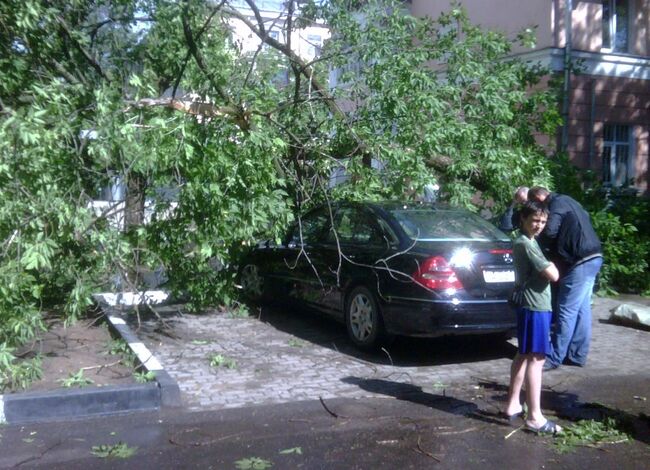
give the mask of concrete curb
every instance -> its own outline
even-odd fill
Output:
[[[0,398],[0,423],[14,424],[49,421],[60,419],[112,414],[133,411],[154,410],[160,408],[160,391],[155,383],[111,387],[98,387],[75,390],[60,390],[49,392],[29,392],[7,395]]]
[[[95,294],[95,299],[105,314],[110,328],[127,342],[129,346],[147,372],[155,372],[155,382],[122,386],[92,387],[81,389],[64,389],[47,392],[29,392],[0,395],[0,424],[14,424],[38,422],[121,413],[133,411],[158,410],[161,406],[168,407],[182,406],[179,386],[164,369],[159,362],[130,329],[122,317],[118,305],[132,306],[136,303],[159,303],[167,299],[167,294],[161,291],[153,291],[134,294]]]
[[[158,360],[131,330],[122,316],[121,306],[130,307],[145,304],[159,304],[167,300],[168,294],[162,291],[145,291],[136,293],[112,294],[95,294],[95,299],[99,304],[107,319],[109,327],[127,343],[146,371],[155,373],[155,381],[160,391],[160,405],[167,407],[177,407],[182,405],[179,385],[164,369]]]

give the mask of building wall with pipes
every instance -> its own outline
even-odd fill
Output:
[[[649,174],[648,170],[650,107],[650,81],[644,80],[592,75],[578,75],[572,77],[570,95],[571,108],[569,118],[567,150],[571,156],[574,164],[580,168],[591,170],[602,178],[607,174],[615,187],[617,182],[615,176],[623,183],[622,179],[633,180],[631,185],[643,193],[648,193]],[[619,144],[618,161],[612,162],[612,157],[604,147]],[[610,134],[612,129],[622,135],[606,135],[606,129]],[[610,168],[612,164],[619,165],[613,173]]]
[[[648,158],[650,143],[650,0],[461,0],[460,4],[466,9],[471,21],[487,29],[500,30],[512,39],[524,28],[535,27],[537,35],[536,49],[530,50],[516,45],[512,52],[523,60],[541,63],[555,73],[569,76],[564,94],[567,99],[565,126],[560,132],[554,149],[566,150],[576,167],[593,171],[596,176],[608,184],[633,188],[639,193],[650,197],[650,176],[648,168]],[[411,0],[409,9],[414,16],[437,18],[440,13],[451,8],[447,1]],[[567,63],[572,64],[571,73],[565,73]],[[571,5],[571,14],[567,15],[567,5]],[[567,49],[567,37],[572,38]],[[570,29],[567,21],[570,16]]]

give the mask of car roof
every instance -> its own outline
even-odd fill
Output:
[[[451,206],[444,203],[423,202],[413,201],[406,201],[386,200],[388,201],[370,202],[361,203],[369,206],[373,206],[387,211],[400,210],[418,210],[427,209],[432,210],[461,211],[466,211],[466,209]]]

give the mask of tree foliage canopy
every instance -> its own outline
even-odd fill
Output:
[[[483,31],[469,23],[463,9],[455,8],[435,21],[410,17],[395,0],[373,1],[285,2],[285,11],[275,19],[276,27],[293,32],[316,22],[328,24],[332,35],[316,59],[309,61],[294,54],[290,34],[274,40],[253,1],[246,0],[252,15],[244,15],[227,0],[74,0],[63,2],[5,0],[0,8],[0,143],[0,379],[6,386],[21,380],[6,368],[13,358],[11,351],[41,328],[41,310],[58,304],[69,318],[77,317],[91,304],[91,293],[120,285],[135,289],[139,281],[136,267],[164,268],[173,292],[187,294],[194,307],[233,299],[233,269],[244,246],[261,237],[279,237],[296,212],[328,197],[365,199],[414,198],[425,184],[436,181],[442,186],[441,198],[477,210],[490,203],[497,211],[509,201],[515,185],[545,182],[550,178],[542,151],[533,135],[553,132],[559,121],[553,94],[535,88],[544,70],[506,57],[513,43],[500,33]],[[126,202],[107,203],[101,211],[90,204],[116,178],[127,186]],[[232,23],[237,19],[262,41],[258,50],[246,52],[232,35]],[[348,177],[345,183],[331,189],[330,174],[343,167]],[[123,214],[126,229],[116,230],[115,219]],[[336,74],[337,86],[328,88],[329,76]]]

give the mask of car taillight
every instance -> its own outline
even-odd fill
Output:
[[[446,259],[440,256],[436,256],[427,259],[422,263],[417,271],[413,276],[416,281],[426,287],[434,290],[459,289],[463,287],[452,268],[448,263]]]

